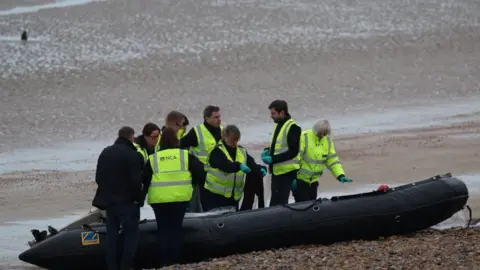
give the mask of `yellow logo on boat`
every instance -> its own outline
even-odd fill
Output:
[[[82,232],[81,234],[82,244],[83,246],[96,245],[100,244],[100,240],[99,235],[98,233],[89,231],[90,232]]]

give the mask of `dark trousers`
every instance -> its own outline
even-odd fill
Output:
[[[182,244],[182,228],[183,220],[186,212],[187,202],[174,202],[172,203],[160,203],[151,205],[155,215],[157,226],[157,236],[158,252],[159,266],[165,266],[177,263],[179,258]]]
[[[216,194],[211,192],[208,190],[204,190],[203,194],[204,196],[203,205],[203,209],[205,212],[214,209],[214,208],[225,207],[233,206],[237,211],[238,207],[238,201],[236,201],[232,198],[227,198],[221,195]]]
[[[297,173],[297,170],[296,170],[280,175],[272,175],[271,180],[271,195],[270,206],[272,206],[288,204],[288,200],[290,195],[291,188],[293,181],[296,177]]]
[[[295,199],[296,202],[302,202],[306,201],[315,200],[317,199],[317,192],[319,184],[319,182],[318,181],[311,184],[305,182],[297,179],[297,187],[295,191],[293,191],[293,195]]]
[[[106,222],[107,236],[107,249],[106,253],[108,269],[111,270],[121,270],[133,268],[134,262],[134,257],[137,249],[139,237],[139,208],[137,204],[132,203],[130,204],[124,204],[112,206],[106,209],[106,214],[107,218]],[[118,264],[117,256],[118,234],[121,225],[124,237],[123,249],[121,257],[120,264]]]
[[[255,196],[255,194],[258,198],[258,208],[265,208],[264,199],[264,192],[263,177],[260,170],[252,170],[252,172],[248,173],[246,177],[243,196],[243,200],[241,205],[240,210],[251,210],[253,207]]]

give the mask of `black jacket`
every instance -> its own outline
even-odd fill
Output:
[[[98,159],[95,180],[98,186],[92,205],[100,209],[104,210],[111,206],[115,205],[132,203],[136,202],[143,206],[141,187],[141,172],[143,164],[143,159],[133,144],[126,139],[118,138],[113,145],[106,147],[101,153]]]
[[[219,147],[215,147],[210,154],[209,161],[210,167],[218,169],[226,173],[235,173],[239,171],[241,163],[237,162],[233,162],[228,159],[225,154]],[[247,152],[247,160],[246,165],[252,170],[259,170],[266,167],[256,164],[256,163],[253,157],[251,157]],[[236,159],[236,149],[229,146],[222,140],[223,143],[227,151],[234,161]]]
[[[189,153],[188,158],[188,165],[189,163],[188,170],[191,172],[192,176],[192,186],[193,186],[197,185],[199,180],[204,174],[204,164],[195,156]],[[143,196],[144,196],[148,193],[148,189],[151,183],[153,172],[150,162],[147,162],[143,170],[142,175],[142,180],[144,192]],[[160,151],[165,149],[160,148]]]
[[[190,147],[194,147],[198,146],[198,141],[194,128],[191,128],[190,130],[185,136],[181,138],[180,143],[180,148],[186,149]],[[214,127],[209,124],[205,121],[204,122],[205,127],[206,127],[210,132],[213,136],[217,142],[221,140],[221,131],[220,127]]]
[[[284,153],[276,155],[273,155],[276,141],[278,136],[279,132],[287,120],[291,119],[290,114],[287,114],[284,120],[279,123],[275,129],[273,139],[270,146],[270,154],[272,158],[272,164],[269,164],[269,172],[271,173],[273,172],[272,165],[278,163],[293,159],[294,157],[298,155],[300,145],[301,129],[298,125],[294,124],[291,127],[287,135],[288,151]]]

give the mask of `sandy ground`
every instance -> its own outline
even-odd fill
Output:
[[[355,182],[348,185],[339,183],[328,173],[324,175],[321,181],[320,192],[324,191],[353,190],[357,187],[366,184],[399,184],[417,181],[439,174],[450,172],[455,176],[479,173],[478,165],[480,144],[480,121],[474,121],[452,126],[395,131],[339,138],[336,141],[336,146],[347,173]],[[67,172],[20,172],[1,175],[0,182],[0,202],[3,209],[0,222],[15,219],[25,219],[60,216],[79,211],[90,209],[92,200],[96,186],[93,171],[71,173]],[[480,217],[480,195],[473,193],[468,203],[473,207],[474,217]],[[252,145],[250,150],[256,159],[260,161],[257,145]],[[266,197],[270,197],[269,184],[269,179],[265,178]]]
[[[467,98],[479,95],[478,67],[480,62],[478,26],[475,22],[480,10],[475,2],[463,1],[437,10],[437,17],[425,12],[426,19],[419,23],[422,7],[413,7],[409,1],[375,1],[367,1],[358,12],[350,7],[348,2],[327,1],[323,5],[305,0],[305,7],[291,1],[240,2],[216,1],[179,1],[175,7],[167,7],[152,1],[144,1],[140,4],[128,1],[108,1],[62,9],[47,9],[34,13],[0,17],[0,30],[7,35],[18,35],[17,29],[27,22],[32,26],[32,37],[43,39],[23,46],[12,43],[0,43],[0,73],[4,77],[1,81],[0,122],[4,128],[0,133],[0,151],[32,147],[52,147],[60,142],[76,140],[101,140],[113,136],[120,125],[129,124],[139,130],[146,121],[162,122],[166,113],[174,108],[185,112],[194,123],[200,121],[204,106],[211,103],[222,107],[225,122],[234,123],[243,127],[258,125],[262,131],[266,123],[270,126],[267,107],[273,99],[284,98],[289,102],[292,113],[298,120],[343,114],[358,117],[364,112],[383,110],[415,104],[433,106],[438,102],[460,97]],[[458,8],[464,16],[454,16]]]
[[[133,125],[138,132],[146,121],[162,124],[166,112],[176,109],[186,113],[192,123],[199,123],[204,105],[215,104],[221,106],[224,123],[239,125],[243,132],[242,141],[259,161],[259,151],[268,139],[271,126],[267,108],[272,99],[282,98],[288,101],[293,116],[303,125],[309,126],[314,118],[325,117],[331,119],[338,152],[353,183],[340,185],[330,174],[323,175],[320,191],[352,191],[367,184],[398,184],[415,181],[448,172],[458,175],[479,174],[479,108],[467,108],[465,100],[473,107],[480,103],[480,67],[479,3],[474,0],[445,1],[367,0],[356,2],[340,0],[312,1],[269,0],[263,1],[198,0],[160,1],[147,0],[137,1],[111,0],[65,8],[42,9],[36,13],[26,10],[11,16],[2,11],[18,5],[39,5],[48,1],[5,0],[0,3],[0,138],[0,172],[7,171],[14,154],[34,157],[58,145],[66,145],[65,152],[81,155],[68,146],[79,139],[90,142],[109,141],[121,125]],[[61,216],[90,209],[95,187],[92,171],[32,171],[20,167],[20,171],[0,175],[0,225],[8,221]],[[389,115],[396,118],[397,131],[361,134],[372,122],[372,118],[385,120]],[[430,118],[421,118],[431,108],[462,123],[432,127]],[[346,268],[355,251],[366,244],[356,243],[351,246],[345,245],[345,257],[337,255],[338,268]],[[474,183],[470,183],[472,193],[469,203],[473,208],[475,217],[480,217],[480,200]],[[46,153],[32,162],[44,163],[63,162],[62,158]],[[436,239],[434,233],[415,240],[388,242],[405,245],[421,245],[425,238]],[[26,26],[31,37],[25,46],[15,41]],[[416,118],[422,128],[405,130],[407,120]],[[294,259],[260,262],[277,268]],[[464,265],[443,264],[441,268],[472,268],[469,258]],[[393,254],[372,266],[385,268],[387,260],[403,256]],[[399,267],[408,268],[434,266],[420,262],[415,266],[399,263]],[[457,237],[472,244],[468,231]],[[437,241],[451,241],[457,234],[449,234]],[[320,262],[312,260],[312,264],[330,266],[330,259]],[[17,264],[8,262],[9,268],[14,269]],[[422,106],[425,110],[415,109],[411,106]],[[462,252],[458,247],[445,246]]]

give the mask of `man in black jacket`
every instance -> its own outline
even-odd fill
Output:
[[[134,137],[134,130],[130,127],[122,127],[118,133],[118,137],[113,145],[106,147],[101,153],[98,159],[96,174],[96,182],[98,186],[92,205],[102,210],[106,210],[107,222],[106,220],[107,238],[107,262],[109,270],[126,269],[131,269],[133,266],[133,259],[137,248],[139,235],[138,232],[139,227],[138,218],[138,207],[143,205],[143,200],[141,174],[144,162],[133,143]],[[124,236],[124,243],[122,256],[120,267],[117,267],[117,254],[116,250],[117,244],[117,237],[121,225]]]
[[[275,124],[274,132],[270,147],[265,149],[262,155],[262,159],[269,167],[269,171],[272,175],[271,180],[271,194],[270,206],[288,204],[292,183],[296,177],[299,167],[299,161],[298,156],[300,144],[301,129],[292,118],[288,111],[288,104],[283,100],[275,100],[268,106],[271,113],[271,117]]]

